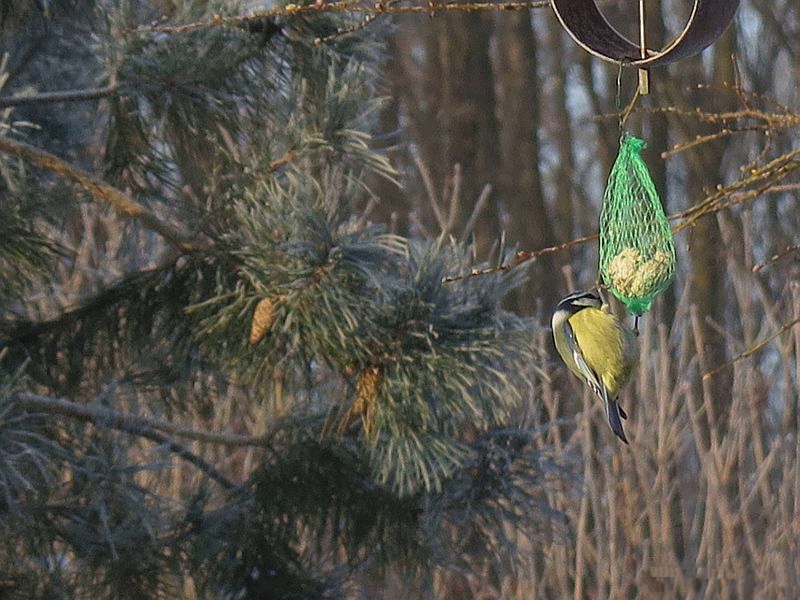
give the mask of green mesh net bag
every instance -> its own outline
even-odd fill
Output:
[[[618,155],[612,168],[605,191],[600,220],[600,273],[604,283],[613,294],[625,304],[629,311],[638,315],[650,309],[653,300],[669,286],[674,275],[676,259],[672,233],[654,184],[641,154],[645,141],[628,134],[623,134]]]

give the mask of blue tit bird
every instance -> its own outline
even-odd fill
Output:
[[[590,386],[603,402],[611,429],[624,443],[628,443],[621,420],[627,418],[626,412],[617,403],[618,392],[629,380],[638,362],[639,356],[638,337],[630,327],[613,315],[595,291],[579,291],[568,295],[558,303],[552,317],[552,329],[556,348],[569,370]]]

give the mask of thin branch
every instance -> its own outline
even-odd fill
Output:
[[[674,145],[672,148],[661,153],[661,158],[665,159],[700,145],[716,140],[728,137],[738,133],[757,131],[763,131],[764,127],[753,127],[731,128],[725,127],[716,132],[705,135],[698,135],[692,140]]]
[[[318,37],[313,40],[315,44],[320,45],[348,35],[354,34],[363,30],[382,15],[377,14],[370,14],[363,17],[361,21],[354,25],[337,29],[334,33]]]
[[[114,428],[127,433],[145,438],[158,444],[166,446],[170,451],[182,459],[192,464],[205,473],[212,479],[216,481],[223,487],[228,490],[238,487],[213,466],[202,458],[195,454],[185,447],[171,440],[165,435],[152,430],[135,427],[131,427],[119,425]]]
[[[45,92],[28,96],[20,96],[0,97],[0,108],[5,108],[15,106],[43,104],[63,102],[77,102],[102,98],[115,94],[118,90],[118,85],[110,85],[105,87],[82,90],[72,90]]]
[[[419,157],[415,153],[412,157],[418,169],[428,196],[429,201],[441,232],[446,232],[446,221],[438,202],[436,191],[431,178],[430,172]]]
[[[473,210],[464,228],[461,240],[467,240],[472,233],[477,223],[479,217],[482,213],[485,206],[490,196],[493,189],[491,184],[487,183],[484,186],[476,202]]]
[[[455,163],[453,167],[453,181],[448,208],[448,213],[445,231],[448,232],[452,231],[454,225],[459,212],[459,205],[461,198],[461,189],[463,180],[461,166],[459,163]]]
[[[772,186],[769,190],[770,193],[778,193],[795,192],[800,191],[800,183],[795,183],[791,184],[787,184],[779,185]]]
[[[272,172],[291,162],[295,157],[295,153],[289,149],[283,156],[278,159],[271,161],[269,165],[269,171]]]
[[[757,343],[742,353],[730,360],[707,372],[703,376],[704,381],[709,379],[722,370],[731,366],[735,363],[751,356],[765,346],[770,342],[789,330],[796,325],[800,323],[800,317],[790,322],[785,324],[774,333],[763,340]]]
[[[800,251],[800,245],[787,245],[782,251],[775,254],[766,261],[757,264],[752,267],[752,272],[756,273],[766,267],[784,258],[792,253]]]
[[[38,149],[25,143],[0,136],[0,151],[21,158],[49,171],[74,182],[98,199],[106,201],[125,214],[137,220],[146,227],[158,233],[165,239],[185,252],[193,252],[201,249],[205,246],[196,242],[190,242],[185,234],[159,218],[133,199],[118,189],[98,179],[92,175],[52,154]]]
[[[691,225],[700,218],[719,211],[732,205],[741,203],[759,196],[767,191],[794,171],[800,168],[800,148],[789,152],[777,158],[760,168],[751,170],[750,174],[726,186],[718,186],[717,191],[699,203],[680,213],[670,216],[671,220],[684,219],[681,223],[673,227],[673,234]],[[737,193],[741,196],[736,200],[723,201],[732,197]],[[762,184],[754,189],[744,189],[757,184]]]
[[[467,12],[482,11],[526,10],[550,7],[550,0],[538,0],[527,2],[449,2],[441,3],[430,1],[423,4],[400,6],[387,2],[381,2],[357,4],[346,1],[327,3],[322,2],[305,5],[289,3],[282,7],[249,15],[242,15],[227,17],[216,15],[211,20],[180,25],[158,25],[139,29],[140,32],[161,32],[178,33],[221,26],[236,27],[277,17],[282,17],[330,12],[373,15],[394,14],[423,14],[433,16],[440,12],[451,11],[463,11]]]
[[[297,150],[291,149],[286,151],[281,157],[270,162],[268,169],[270,173],[271,173],[291,163],[296,160],[317,154],[329,153],[333,150],[328,146],[320,146],[303,150]]]
[[[507,271],[515,268],[529,261],[531,261],[541,256],[560,251],[597,239],[599,235],[595,235],[586,236],[579,238],[560,244],[543,248],[536,251],[521,251],[517,252],[512,261],[494,267],[482,270],[473,270],[468,274],[443,278],[443,282],[451,282],[493,273]]]
[[[268,436],[252,436],[229,433],[218,433],[184,428],[169,422],[147,417],[123,414],[103,406],[94,404],[81,404],[58,398],[54,398],[28,393],[18,393],[11,399],[20,407],[28,410],[62,415],[84,421],[88,421],[101,426],[111,427],[128,431],[157,430],[176,436],[197,441],[228,446],[246,446],[269,447]]]
[[[176,253],[167,256],[162,263],[155,267],[132,272],[127,274],[106,288],[99,291],[89,298],[64,307],[62,312],[52,319],[35,321],[25,320],[6,320],[0,321],[0,335],[5,346],[0,355],[10,347],[16,345],[24,345],[40,336],[44,336],[64,329],[86,317],[130,297],[132,285],[137,290],[141,288],[144,277],[159,273],[163,273],[175,268],[176,263],[181,256]]]

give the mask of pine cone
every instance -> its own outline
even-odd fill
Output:
[[[380,367],[371,366],[361,372],[357,381],[355,397],[352,404],[339,421],[337,429],[340,436],[348,429],[355,419],[360,416],[364,433],[367,439],[372,442],[375,438],[374,423],[374,411],[378,393],[383,377]]]
[[[250,344],[254,345],[261,341],[271,329],[275,319],[276,310],[282,298],[282,297],[273,299],[271,298],[265,298],[259,301],[254,311],[249,339]]]
[[[375,436],[374,425],[374,411],[378,392],[383,378],[381,370],[377,367],[368,367],[360,375],[356,385],[356,396],[353,407],[354,411],[360,413],[362,421],[364,432],[368,440],[373,441]]]

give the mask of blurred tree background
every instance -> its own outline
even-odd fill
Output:
[[[649,142],[645,157],[676,229],[680,267],[675,283],[642,322],[642,366],[624,396],[631,448],[621,447],[608,433],[600,405],[554,358],[546,325],[559,296],[596,280],[597,243],[567,243],[596,232],[603,187],[617,148],[617,68],[589,57],[564,34],[549,8],[467,11],[435,4],[416,14],[397,14],[412,3],[275,5],[247,0],[0,0],[0,309],[0,598],[794,598],[800,554],[800,290],[798,261],[800,137],[800,7],[790,0],[765,3],[743,0],[735,24],[703,55],[651,71],[651,95],[640,99],[627,126]],[[662,47],[688,20],[689,2],[647,0],[651,46]],[[631,3],[609,1],[601,6],[615,26],[635,38]],[[448,282],[453,277],[516,260],[514,250],[546,251],[513,269]],[[632,97],[636,73],[625,70],[619,97]]]

